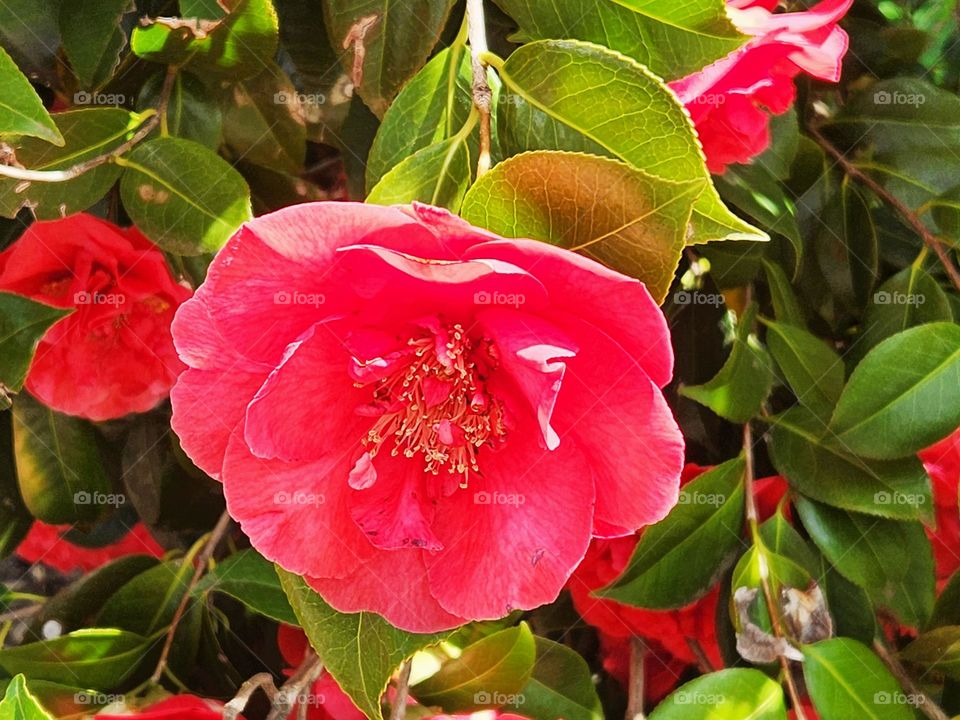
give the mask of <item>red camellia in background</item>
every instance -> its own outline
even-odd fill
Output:
[[[691,114],[706,155],[708,168],[715,173],[722,173],[729,163],[746,163],[770,145],[769,114],[784,114],[797,97],[794,78],[803,72],[815,78],[831,82],[839,81],[842,60],[848,46],[848,36],[837,25],[854,0],[824,0],[805,12],[776,13],[777,0],[727,0],[728,12],[737,28],[752,39],[739,49],[700,71],[670,84]]]
[[[105,720],[220,720],[223,716],[223,704],[217,701],[198,697],[191,695],[179,695],[167,698],[136,712],[119,714],[101,713],[96,716]]]
[[[0,254],[0,290],[20,294],[42,303],[76,310],[55,324],[41,341],[26,381],[26,388],[43,403],[60,412],[100,421],[149,410],[167,395],[181,369],[170,335],[170,323],[177,308],[191,292],[175,282],[160,251],[135,228],[123,229],[84,213],[55,221],[34,223],[10,248]]]
[[[102,547],[85,547],[71,543],[67,534],[72,525],[51,525],[35,520],[26,536],[16,549],[16,554],[26,561],[32,563],[43,563],[63,573],[94,570],[109,561],[132,554],[145,554],[160,558],[164,552],[162,547],[157,543],[143,524],[138,523],[116,542]]]
[[[189,367],[173,391],[173,424],[188,454],[207,472],[222,479],[229,509],[261,554],[302,576],[340,611],[373,610],[404,630],[432,631],[553,601],[594,537],[623,536],[662,518],[676,502],[684,443],[660,389],[671,379],[673,359],[666,319],[641,283],[573,253],[540,242],[502,239],[428,205],[394,208],[344,203],[298,205],[250,222],[220,251],[198,293],[177,314],[173,333],[181,356]]]
[[[933,548],[938,589],[942,588],[953,574],[960,568],[960,508],[958,508],[958,486],[960,486],[960,427],[954,433],[932,446],[922,451],[919,456],[932,480],[933,496],[935,507],[936,529],[926,531],[931,540]]]

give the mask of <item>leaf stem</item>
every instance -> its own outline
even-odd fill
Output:
[[[231,519],[227,511],[225,510],[208,536],[198,557],[198,561],[189,584],[176,609],[167,632],[163,648],[157,665],[150,679],[151,684],[158,684],[164,673],[177,629],[192,596],[193,591],[199,582],[208,563],[229,526]]]
[[[0,164],[0,177],[29,182],[57,183],[70,181],[89,171],[114,160],[134,147],[150,134],[165,116],[177,70],[174,66],[169,66],[157,108],[146,111],[140,117],[146,119],[129,139],[109,152],[89,159],[71,167],[61,170],[34,170],[8,165]]]
[[[412,661],[408,660],[402,665],[398,679],[396,692],[391,711],[390,720],[405,720],[409,690],[409,683],[412,667]]]
[[[645,663],[648,649],[642,638],[634,635],[630,639],[630,664],[628,702],[625,720],[644,720],[645,678]]]
[[[949,716],[924,693],[917,686],[896,657],[890,653],[884,644],[879,640],[875,640],[873,645],[874,650],[903,688],[909,693],[920,700],[917,706],[930,720],[950,720]]]
[[[832,145],[817,129],[810,127],[809,132],[816,141],[841,167],[848,176],[860,182],[895,210],[901,217],[920,237],[923,241],[937,256],[954,286],[960,291],[960,273],[942,244],[941,239],[931,232],[916,213],[869,175],[858,168],[838,149]]]
[[[487,64],[482,56],[488,52],[485,23],[483,0],[467,0],[466,14],[468,37],[471,51],[473,82],[472,87],[472,102],[480,114],[480,137],[477,173],[478,179],[491,168],[491,124],[492,92],[487,79]]]

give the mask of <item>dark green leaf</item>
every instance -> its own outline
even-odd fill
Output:
[[[348,614],[338,612],[331,607],[299,577],[276,567],[282,586],[299,621],[312,645],[326,669],[359,708],[372,720],[381,720],[380,698],[390,678],[403,661],[419,650],[442,640],[443,634],[423,635],[411,634],[393,627],[378,615],[367,612]]]
[[[603,715],[597,691],[592,680],[590,668],[582,657],[565,645],[540,637],[536,637],[536,659],[530,679],[520,692],[516,702],[505,707],[506,711],[514,712],[532,720],[601,720]]]
[[[56,145],[63,145],[65,140],[44,107],[41,99],[6,51],[0,46],[0,137],[12,135],[25,135],[38,138]]]
[[[954,679],[960,679],[960,626],[954,625],[946,625],[934,629],[921,635],[908,645],[901,653],[901,657],[906,661],[920,665],[926,669],[942,673]]]
[[[960,325],[940,322],[927,324],[909,329],[886,340],[873,349],[855,369],[841,396],[830,425],[830,444],[873,458],[894,458],[913,454],[947,435],[960,424]]]
[[[512,153],[538,149],[581,151],[611,155],[655,176],[676,182],[702,178],[704,183],[693,210],[691,244],[720,239],[766,240],[766,235],[731,213],[723,204],[710,179],[701,149],[687,113],[663,82],[643,66],[623,56],[599,46],[573,41],[543,41],[521,46],[497,69],[504,83],[505,95],[501,102],[510,108],[516,97],[538,111],[537,132],[527,136],[533,145],[506,148]],[[524,124],[521,128],[501,127],[503,137],[517,139],[527,132],[530,114],[502,113],[502,125],[520,117]],[[567,131],[549,131],[551,124],[567,125]]]
[[[39,140],[25,139],[17,149],[17,159],[23,166],[33,170],[63,170],[114,150],[127,140],[141,123],[142,117],[124,110],[115,108],[89,108],[59,113],[53,116],[65,140],[63,147],[55,147]],[[13,218],[22,207],[31,207],[39,220],[50,220],[84,210],[103,197],[120,176],[121,169],[111,162],[94,168],[71,180],[55,183],[30,183],[6,179],[0,180],[0,215]]]
[[[25,393],[17,396],[14,408],[14,430],[16,465],[20,490],[26,504],[35,517],[51,524],[69,523],[81,519],[92,519],[109,509],[123,503],[123,497],[113,494],[101,460],[92,426],[84,420],[54,412]]]
[[[833,506],[888,518],[905,519],[932,519],[933,507],[931,486],[925,470],[917,458],[910,457],[889,461],[868,460],[837,449],[823,439],[828,436],[823,420],[809,410],[797,406],[775,417],[770,436],[770,453],[777,470],[786,477],[791,486],[806,496]]]
[[[649,716],[649,720],[787,720],[783,694],[779,684],[758,670],[733,668],[707,674],[684,684],[661,702]]]
[[[929,322],[950,321],[955,318],[947,295],[934,278],[920,266],[913,264],[884,282],[873,295],[867,307],[863,322],[863,337],[854,348],[863,354],[884,340],[909,328]]]
[[[694,0],[682,3],[654,2],[639,0],[558,0],[549,4],[536,0],[495,0],[520,26],[519,40],[532,40],[573,38],[604,45],[634,58],[662,77],[675,79],[701,69],[739,47],[747,39],[730,23],[721,0]]]
[[[843,389],[845,370],[842,360],[836,352],[822,341],[802,328],[778,322],[767,322],[767,345],[800,404],[810,410],[826,423],[830,417]]]
[[[220,143],[223,127],[223,117],[220,107],[211,96],[210,90],[194,75],[185,71],[178,72],[172,86],[166,116],[168,133],[173,136],[193,141],[212,149],[216,148]],[[137,103],[138,110],[157,106],[164,79],[164,73],[159,73],[150,78],[142,87]]]
[[[894,678],[877,656],[866,647],[849,638],[836,638],[803,647],[805,660],[802,664],[808,691],[821,720],[843,720],[853,717],[869,720],[914,720],[914,713],[906,702],[907,698]]]
[[[361,98],[378,117],[383,117],[388,107],[400,90],[423,66],[437,42],[454,5],[453,0],[422,0],[415,4],[400,0],[331,0],[324,4],[325,19],[332,46],[338,51],[345,50],[341,55],[344,66]]]
[[[684,244],[691,204],[702,186],[700,181],[677,183],[650,176],[617,161],[583,154],[552,152],[534,152],[516,156],[499,164],[472,186],[464,201],[461,214],[469,221],[506,237],[523,237],[544,240],[582,253],[642,280],[656,300],[662,300],[668,289]],[[596,189],[606,188],[599,198]],[[589,213],[582,212],[587,205],[593,210]]]
[[[50,327],[60,319],[68,315],[71,311],[39,303],[18,295],[0,292],[0,385],[15,392],[19,391],[23,385],[39,341]]]
[[[890,609],[905,625],[921,626],[931,614],[934,597],[933,559],[930,544],[920,523],[889,520],[846,511],[798,498],[796,504],[805,528],[820,549],[837,570],[865,590],[875,604]]]
[[[242,602],[252,610],[277,621],[293,625],[298,624],[298,620],[285,594],[274,566],[253,549],[247,549],[234,554],[219,563],[211,572],[207,573],[195,589],[196,594],[211,592],[222,592]]]
[[[106,601],[96,619],[95,626],[119,628],[142,635],[148,636],[169,625],[176,609],[188,587],[193,571],[192,565],[178,560],[170,560],[156,565],[126,582]]]
[[[724,463],[696,478],[682,489],[679,502],[665,519],[646,529],[625,570],[614,582],[594,594],[633,606],[655,609],[666,609],[684,606],[706,593],[741,545],[741,535],[744,515],[743,502],[743,484],[744,462],[741,457]]]
[[[123,158],[124,173],[120,187],[121,197],[125,208],[136,225],[157,244],[168,251],[186,255],[195,255],[218,250],[251,214],[249,189],[240,174],[221,158],[202,146],[187,140],[161,137],[143,144]]]
[[[126,37],[120,23],[122,15],[132,6],[131,0],[71,0],[60,5],[60,31],[64,50],[82,87],[89,88],[98,86],[110,78],[120,59],[120,52],[126,44]]]
[[[450,714],[496,707],[515,701],[531,676],[536,656],[535,639],[525,622],[517,626],[494,633],[467,647],[459,658],[446,662],[437,673],[412,687],[411,692],[423,705],[438,706]]]
[[[781,323],[788,323],[801,328],[805,327],[803,312],[789,279],[783,269],[778,264],[764,258],[763,265],[766,275],[772,302],[777,320]]]

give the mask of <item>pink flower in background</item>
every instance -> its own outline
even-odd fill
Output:
[[[160,558],[164,553],[163,548],[157,543],[143,524],[138,523],[118,541],[102,547],[87,547],[74,544],[69,541],[67,534],[71,529],[72,525],[50,525],[36,520],[15,551],[18,556],[29,563],[40,563],[54,568],[63,573],[70,573],[76,571],[91,571],[112,560],[135,554],[144,554]]]
[[[960,427],[954,433],[918,454],[932,480],[936,524],[936,530],[926,530],[933,547],[938,590],[942,588],[953,574],[960,568],[960,507],[958,507],[958,486],[960,486]]]
[[[176,309],[191,293],[173,280],[162,253],[135,228],[122,229],[90,215],[78,214],[60,220],[34,223],[12,246],[0,254],[0,290],[27,296],[34,300],[75,311],[55,324],[42,339],[26,380],[26,388],[43,403],[60,412],[100,421],[149,410],[166,397],[182,367],[173,346],[169,327]]]
[[[854,0],[824,0],[805,12],[775,13],[776,0],[727,0],[728,13],[739,31],[752,37],[745,45],[704,69],[669,84],[690,113],[699,135],[711,172],[722,173],[729,163],[745,163],[765,150],[770,144],[769,113],[779,115],[787,111],[795,100],[794,78],[801,73],[830,82],[839,81],[842,60],[848,47],[848,36],[837,24],[851,6]]]
[[[663,517],[676,502],[684,440],[659,389],[671,379],[673,359],[666,319],[642,284],[574,253],[540,242],[499,238],[428,205],[394,208],[348,203],[299,204],[245,224],[215,259],[204,284],[176,315],[173,337],[188,368],[172,392],[174,427],[192,460],[223,483],[229,511],[264,556],[301,575],[339,611],[375,611],[406,631],[433,631],[552,602],[586,551],[591,536],[624,536]]]
[[[191,695],[177,695],[165,699],[138,711],[120,714],[110,714],[100,713],[95,716],[99,719],[108,720],[222,720],[223,714],[223,704],[218,701],[201,698]]]

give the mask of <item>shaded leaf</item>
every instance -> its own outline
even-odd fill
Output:
[[[211,571],[205,575],[194,591],[197,595],[210,592],[220,592],[231,596],[243,603],[253,611],[280,622],[297,626],[298,620],[285,594],[274,565],[251,548],[234,554],[222,561]]]
[[[44,107],[41,99],[6,51],[0,46],[0,136],[17,135],[27,135],[58,145],[64,145],[64,138]]]
[[[53,307],[21,296],[0,291],[0,385],[15,392],[22,388],[39,341],[50,327],[59,320],[69,314],[72,310]]]
[[[769,321],[765,323],[768,330],[766,338],[770,351],[779,366],[799,403],[824,421],[828,421],[843,389],[845,377],[845,368],[839,355],[823,341],[801,328],[793,325]]]
[[[518,702],[507,706],[505,710],[517,713],[533,720],[600,720],[603,716],[600,700],[593,682],[590,669],[583,657],[565,645],[540,637],[536,637],[536,659],[530,679],[520,692]]]
[[[71,0],[62,4],[60,10],[60,31],[64,51],[82,87],[91,88],[99,85],[109,79],[120,60],[120,52],[126,44],[126,36],[120,24],[121,17],[133,4],[132,0]]]

